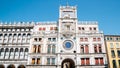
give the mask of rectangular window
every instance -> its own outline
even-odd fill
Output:
[[[40,64],[40,58],[37,58],[37,64]]]
[[[93,38],[93,41],[96,41],[96,38]]]
[[[44,26],[43,30],[45,31],[46,29]]]
[[[113,64],[113,68],[117,68],[116,63],[116,61],[114,60],[112,62]]]
[[[117,50],[118,56],[119,58],[120,56],[120,50]]]
[[[47,58],[47,64],[50,65],[50,58]]]
[[[114,48],[113,43],[110,43],[110,48]]]
[[[96,27],[92,28],[95,30],[96,30]]]
[[[83,58],[81,58],[81,65],[85,65],[85,59]]]
[[[86,65],[90,65],[90,61],[89,58],[86,58]]]
[[[94,45],[94,52],[97,53],[98,52],[97,47],[97,45]]]
[[[100,58],[100,64],[103,65],[104,63],[103,58]]]
[[[88,38],[85,38],[85,41],[88,41]]]
[[[52,64],[55,65],[55,58],[52,58]]]
[[[95,64],[98,65],[99,63],[99,59],[97,58],[95,58]]]
[[[116,41],[118,41],[119,40],[117,36]]]
[[[81,27],[78,27],[79,30],[81,30]]]
[[[43,30],[41,29],[43,28],[39,28],[39,31]]]
[[[55,45],[53,45],[52,48],[52,53],[55,54]]]
[[[101,43],[100,45],[99,43],[99,53],[102,53]]]
[[[50,53],[51,51],[51,45],[48,45],[48,52],[46,53]]]
[[[85,45],[85,53],[89,53],[89,49],[88,45]]]
[[[118,60],[119,66],[119,68],[120,68],[120,60]]]
[[[80,41],[83,41],[83,38],[80,38]]]
[[[115,54],[114,50],[111,50],[111,55],[114,59],[115,55]]]
[[[120,47],[119,43],[116,43],[116,48],[120,48]]]
[[[35,58],[32,58],[32,64],[35,64]]]
[[[54,27],[54,30],[57,30],[57,27]]]
[[[53,30],[53,27],[50,27],[50,30]]]
[[[98,38],[98,41],[101,41],[101,38]]]
[[[85,46],[81,45],[81,53],[84,53],[84,47]]]

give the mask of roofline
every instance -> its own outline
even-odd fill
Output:
[[[105,37],[108,36],[116,37],[120,37],[120,35],[104,35]]]

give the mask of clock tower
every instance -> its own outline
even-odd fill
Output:
[[[77,21],[77,12],[76,8],[77,10],[76,6],[72,6],[66,5],[68,6],[60,6],[59,11],[59,34],[60,42],[63,42],[59,44],[61,45],[61,46],[60,50],[61,48],[60,52],[66,52],[64,53],[69,52],[71,53],[72,50],[72,54],[75,50],[77,48],[73,45],[77,44],[75,43],[76,37]]]

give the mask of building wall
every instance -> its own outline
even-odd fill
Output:
[[[26,22],[26,24],[22,22],[21,24],[17,23],[18,24],[12,23],[14,24],[9,23],[7,24],[3,23],[5,24],[0,24],[0,64],[0,68],[2,68],[1,66],[4,66],[6,68],[10,66],[10,65],[15,67],[16,68],[20,66],[26,66],[28,57],[29,45],[30,44],[31,32],[33,28],[33,24],[32,26],[29,22],[28,25]]]
[[[55,66],[57,68],[61,68],[64,61],[65,62],[69,62],[67,61],[68,59],[70,63],[73,63],[76,68],[91,67],[102,68],[106,67],[107,61],[106,56],[106,52],[104,42],[104,37],[103,32],[99,30],[98,25],[99,24],[95,21],[79,21],[78,22],[76,13],[77,15],[76,7],[72,6],[61,6],[60,9],[59,21],[57,22],[52,22],[46,23],[48,22],[43,23],[39,23],[34,26],[32,34],[32,37],[30,41],[30,48],[28,60],[27,67],[28,68],[30,67],[33,68],[36,66],[43,67],[51,67]],[[70,42],[68,43],[72,45],[70,46],[66,46],[67,43],[65,42]],[[95,49],[96,47],[96,51]]]
[[[120,54],[119,56],[120,52],[117,51],[120,51],[120,36],[114,35],[106,35],[105,38],[106,46],[107,50],[106,48],[108,57],[109,67],[112,68],[119,68],[120,66]],[[113,60],[115,60],[115,65],[114,67]],[[114,53],[112,52],[110,51],[114,51]]]

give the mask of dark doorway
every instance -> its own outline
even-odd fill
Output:
[[[75,68],[75,64],[73,60],[71,59],[67,59],[63,60],[61,67],[62,68]]]
[[[20,65],[20,66],[17,67],[19,68],[25,68],[25,66],[24,65]]]
[[[4,65],[0,65],[0,68],[5,68]]]
[[[6,68],[15,68],[15,66],[14,65],[10,65]]]

